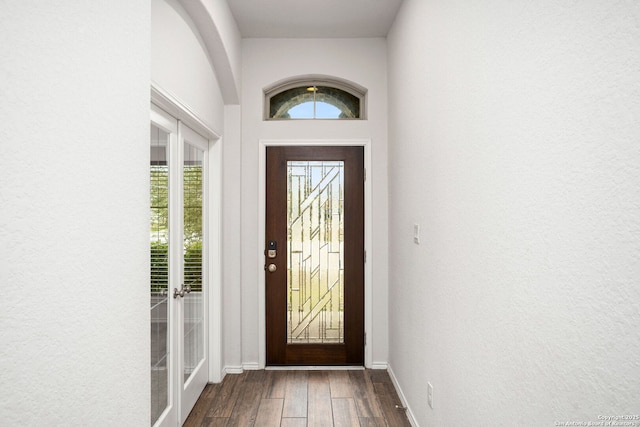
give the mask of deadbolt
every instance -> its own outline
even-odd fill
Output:
[[[268,258],[272,258],[270,259],[276,258],[277,254],[277,242],[273,240],[271,240],[267,242],[267,248],[266,253]]]
[[[274,272],[277,270],[277,266],[276,265],[272,263],[273,264],[269,264],[267,268],[269,272],[273,273]]]

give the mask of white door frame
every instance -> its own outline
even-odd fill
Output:
[[[207,359],[206,378],[208,382],[220,382],[222,378],[222,338],[221,267],[221,205],[222,183],[222,140],[219,134],[198,117],[192,110],[183,104],[176,98],[153,83],[151,89],[151,107],[159,110],[174,118],[201,136],[206,140],[207,148],[205,162],[208,166],[208,174],[205,188],[206,208],[207,216],[203,219],[209,243],[206,249],[208,253],[207,262],[203,262],[204,273],[208,284],[207,290],[204,294],[205,312],[205,355]]]
[[[256,267],[258,272],[258,296],[259,306],[258,310],[259,332],[258,336],[259,342],[259,364],[258,368],[263,369],[266,365],[266,314],[265,305],[266,301],[264,263],[264,245],[266,229],[266,176],[266,151],[269,146],[358,146],[364,147],[365,187],[365,254],[372,254],[372,188],[371,181],[368,177],[372,176],[371,147],[371,139],[282,139],[278,140],[270,139],[259,139],[259,146],[259,225],[258,234],[259,238],[257,252],[259,261]],[[364,303],[365,317],[365,358],[364,365],[368,368],[372,367],[372,349],[370,335],[372,320],[372,265],[369,259],[365,258],[365,299]]]

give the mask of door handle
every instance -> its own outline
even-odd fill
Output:
[[[277,270],[277,266],[274,264],[272,263],[267,266],[267,270],[271,273],[273,273]]]
[[[185,287],[184,283],[183,285],[182,283],[181,290],[179,290],[176,288],[174,288],[173,297],[175,299],[179,296],[184,299],[184,295],[189,293],[191,292],[191,288],[189,284]]]

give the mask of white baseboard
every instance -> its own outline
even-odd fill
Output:
[[[374,369],[387,370],[388,368],[388,364],[385,362],[374,362],[370,365],[370,369]]]
[[[405,396],[395,375],[391,366],[388,366],[387,370],[390,377],[395,388],[399,398],[403,406],[407,408],[406,413],[408,419],[410,423],[413,427],[420,427],[416,420],[413,414]]]
[[[223,370],[223,377],[227,374],[239,374],[243,373],[243,366],[226,366]]]
[[[262,369],[259,364],[260,363],[243,363],[242,368],[242,369],[247,370],[257,370]]]

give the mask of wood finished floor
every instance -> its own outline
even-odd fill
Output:
[[[395,407],[401,404],[387,371],[381,370],[271,371],[257,370],[235,375],[227,374],[222,383],[207,385],[185,423],[184,427],[225,427],[246,426],[264,427],[343,426],[348,427],[383,426],[396,427],[411,426],[404,411]]]

